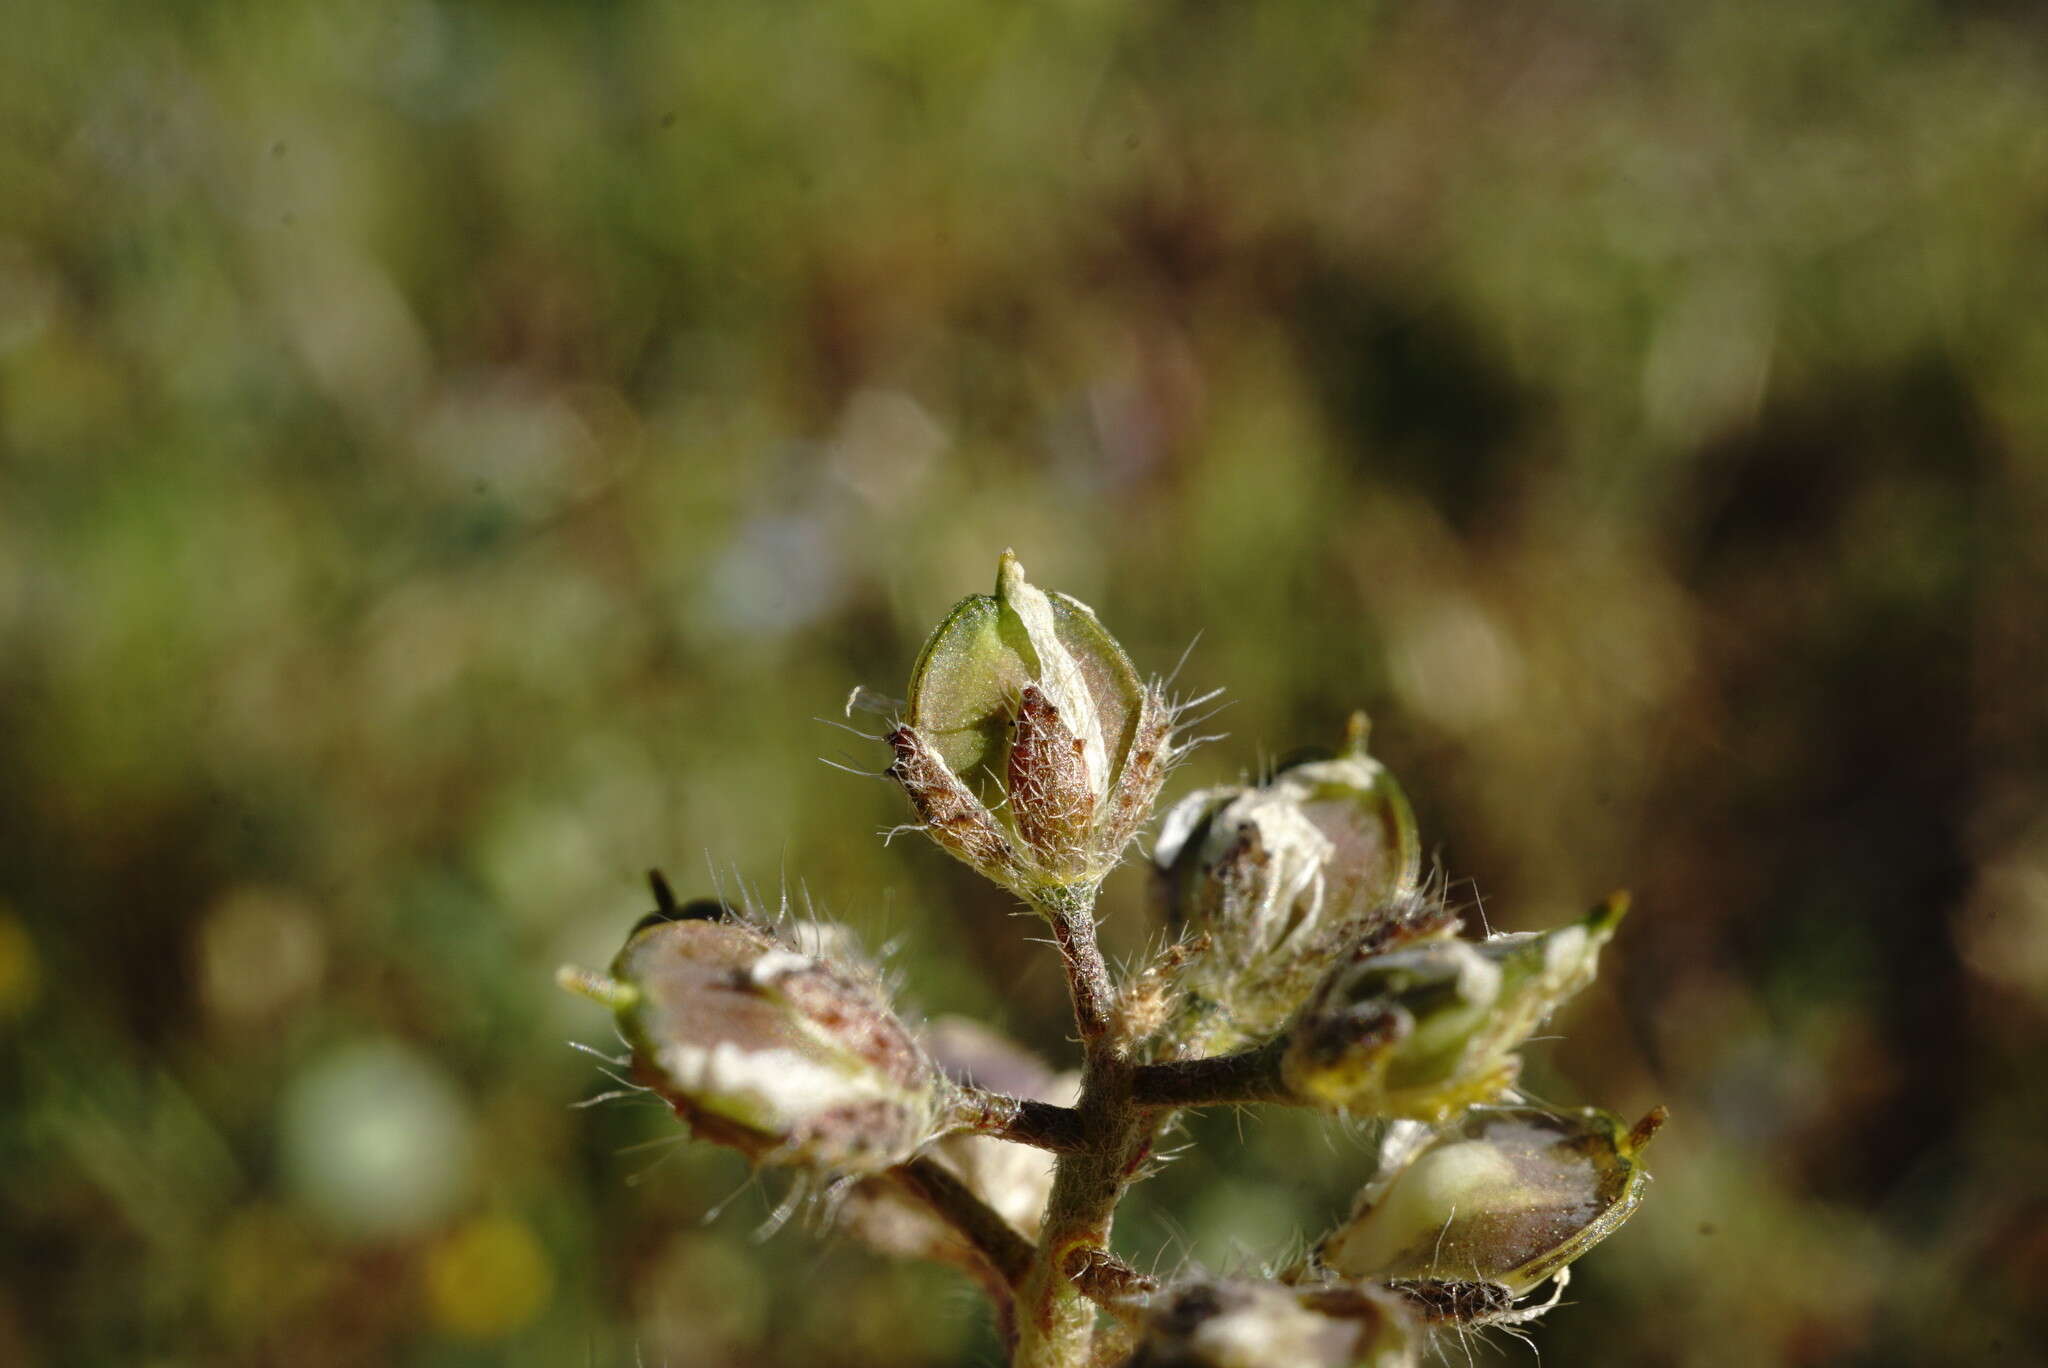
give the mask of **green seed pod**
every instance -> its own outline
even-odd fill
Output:
[[[1060,889],[1093,887],[1113,866],[1150,811],[1171,760],[1168,711],[1158,690],[1142,682],[1123,651],[1084,603],[1031,586],[1013,555],[1004,554],[994,595],[973,595],[958,604],[930,637],[913,671],[904,723],[889,738],[897,757],[889,772],[904,788],[925,828],[946,851],[1029,899]]]
[[[1530,1107],[1483,1107],[1469,1110],[1458,1123],[1362,1190],[1351,1219],[1324,1239],[1315,1253],[1319,1264],[1339,1277],[1414,1282],[1420,1291],[1489,1283],[1518,1296],[1557,1273],[1621,1225],[1636,1210],[1648,1181],[1639,1154],[1665,1118],[1661,1107],[1631,1128],[1610,1113],[1592,1109],[1557,1113]]]
[[[1175,804],[1163,821],[1153,855],[1166,891],[1168,920],[1188,938],[1206,937],[1207,950],[1190,958],[1182,980],[1198,1010],[1205,1003],[1221,1010],[1198,1040],[1205,1049],[1228,1048],[1272,1035],[1300,1007],[1334,954],[1368,941],[1376,947],[1451,931],[1456,921],[1443,907],[1416,897],[1421,851],[1408,801],[1391,774],[1366,753],[1364,714],[1355,714],[1343,756],[1291,766],[1262,786],[1204,789]]]
[[[1174,1285],[1150,1299],[1141,1344],[1123,1368],[1413,1368],[1420,1337],[1412,1317],[1399,1298],[1377,1289],[1361,1287],[1297,1288],[1268,1283],[1196,1279]]]
[[[1618,895],[1577,923],[1550,932],[1493,936],[1484,941],[1438,940],[1380,953],[1361,952],[1329,971],[1291,1029],[1282,1072],[1295,1093],[1328,1108],[1441,1123],[1465,1107],[1493,1099],[1513,1083],[1519,1064],[1512,1054],[1559,1005],[1593,979],[1600,951],[1626,912],[1627,901]]]
[[[741,1150],[757,1161],[853,1173],[877,1171],[906,1159],[932,1136],[943,1099],[941,1077],[888,1005],[881,987],[862,971],[800,953],[764,928],[734,916],[706,916],[647,923],[630,938],[606,977],[565,970],[564,984],[613,1005],[640,1080],[662,1095],[698,1134]]]

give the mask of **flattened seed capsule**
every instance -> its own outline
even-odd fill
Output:
[[[1594,978],[1599,952],[1626,913],[1626,899],[1615,897],[1580,921],[1546,933],[1498,935],[1479,942],[1433,940],[1342,962],[1326,975],[1291,1029],[1282,1071],[1296,1094],[1331,1109],[1441,1123],[1471,1105],[1493,1100],[1515,1080],[1517,1063],[1512,1053],[1566,1000]]]
[[[741,1150],[761,1162],[868,1173],[901,1161],[931,1136],[940,1102],[940,1076],[889,1007],[880,987],[859,971],[799,953],[763,928],[740,919],[687,919],[649,924],[631,936],[601,987],[633,1052],[636,1073],[702,1135]]]
[[[1627,1220],[1641,1201],[1648,1179],[1639,1155],[1664,1119],[1660,1108],[1632,1128],[1610,1113],[1593,1109],[1555,1112],[1529,1107],[1477,1107],[1392,1173],[1379,1176],[1361,1193],[1351,1218],[1321,1242],[1316,1255],[1322,1266],[1343,1277],[1412,1281],[1450,1296],[1453,1285],[1493,1284],[1517,1296],[1567,1266]]]

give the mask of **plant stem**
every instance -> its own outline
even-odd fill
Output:
[[[1073,1108],[1027,1098],[1021,1098],[962,1085],[949,1127],[949,1132],[967,1132],[1060,1153],[1076,1152],[1086,1144],[1079,1113]]]
[[[1049,921],[1067,973],[1071,999],[1084,1048],[1091,1063],[1098,1052],[1098,1044],[1106,1038],[1115,992],[1098,944],[1093,913],[1095,889],[1065,890],[1037,906]]]
[[[1131,1099],[1138,1106],[1178,1108],[1249,1102],[1289,1102],[1295,1099],[1280,1074],[1285,1045],[1284,1037],[1263,1046],[1237,1054],[1143,1065],[1132,1070]]]
[[[889,1176],[953,1228],[990,1266],[1006,1287],[1015,1288],[1030,1273],[1034,1252],[1032,1244],[980,1198],[957,1174],[928,1156],[921,1156],[889,1170]]]
[[[1090,1361],[1095,1340],[1096,1308],[1081,1287],[1091,1268],[1107,1260],[1114,1209],[1150,1149],[1154,1120],[1131,1101],[1132,1059],[1108,1028],[1115,994],[1097,940],[1093,915],[1094,889],[1064,891],[1039,903],[1061,952],[1084,1051],[1082,1090],[1076,1107],[1083,1147],[1060,1156],[1035,1260],[1022,1289],[1016,1368],[1084,1368]]]

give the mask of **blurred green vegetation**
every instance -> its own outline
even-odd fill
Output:
[[[568,1106],[609,1086],[570,1039],[611,1047],[600,1013],[550,986],[558,960],[603,964],[642,905],[641,872],[804,901],[886,942],[916,1010],[973,1012],[1069,1061],[1061,982],[1000,897],[924,845],[879,842],[901,800],[816,758],[880,769],[879,751],[820,724],[856,682],[897,690],[925,631],[1013,545],[1039,581],[1093,602],[1141,664],[1230,695],[1234,700],[1169,795],[1321,740],[1362,704],[1460,893],[1499,927],[1545,926],[1622,885],[1640,909],[1531,1075],[1548,1100],[1672,1110],[1650,1199],[1537,1333],[1547,1362],[1662,1365],[2042,1363],[2048,1328],[2048,658],[2048,21],[2026,4],[1877,0],[1701,5],[951,0],[30,4],[7,6],[0,99],[0,1362],[27,1364],[989,1364],[994,1344],[964,1284],[796,1230],[749,1240],[780,1192],[643,1105]],[[1135,1201],[1118,1237],[1143,1265],[1253,1266],[1340,1212],[1368,1162],[1357,1141],[1296,1116],[1204,1117],[1195,1148]],[[1152,933],[1142,876],[1112,889],[1109,940],[1134,955]]]

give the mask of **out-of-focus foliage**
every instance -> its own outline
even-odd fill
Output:
[[[932,849],[881,850],[900,796],[816,760],[887,758],[819,724],[856,681],[896,690],[927,626],[1006,547],[1104,612],[1142,669],[1170,669],[1235,701],[1167,795],[1241,779],[1270,744],[1324,740],[1361,703],[1434,851],[1499,928],[1552,925],[1610,886],[1638,895],[1603,978],[1524,1077],[1548,1102],[1671,1107],[1651,1199],[1542,1329],[1549,1362],[1669,1364],[2042,1362],[2048,1277],[2048,742],[2042,653],[2048,482],[2048,27],[2032,7],[1979,0],[1819,0],[1811,4],[987,3],[100,3],[13,5],[0,73],[0,1362],[35,1364],[940,1364],[989,1361],[991,1338],[948,1274],[750,1233],[779,1195],[645,1105],[566,1106],[610,1085],[565,1039],[611,1047],[550,970],[610,957],[657,861],[694,890],[808,893],[875,943],[914,930],[894,967],[921,1009],[992,1015],[1067,1064],[1061,978],[997,895]],[[1134,1259],[1232,1261],[1339,1215],[1370,1159],[1291,1116],[1256,1116],[1141,1190],[1118,1236]],[[1130,870],[1110,880],[1108,937],[1135,956],[1158,926]]]

